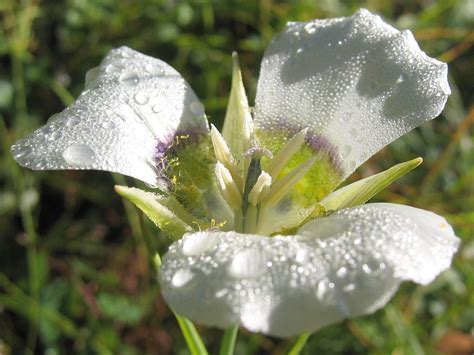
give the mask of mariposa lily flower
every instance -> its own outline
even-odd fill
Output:
[[[459,243],[446,219],[425,210],[389,203],[365,203],[378,191],[419,164],[421,158],[400,164],[384,172],[335,190],[354,170],[376,152],[400,136],[440,113],[450,93],[446,65],[425,55],[419,48],[410,31],[400,32],[366,10],[360,10],[351,17],[291,23],[273,40],[263,57],[254,110],[249,109],[236,59],[230,99],[222,134],[213,126],[209,129],[203,106],[181,75],[165,63],[125,47],[112,50],[100,65],[87,73],[84,91],[72,105],[50,119],[46,125],[12,147],[13,157],[23,166],[34,169],[99,169],[129,175],[157,188],[155,192],[117,186],[117,191],[134,202],[165,232],[175,239],[163,261],[159,276],[164,298],[176,312],[202,324],[224,328],[239,324],[252,331],[278,336],[288,336],[317,329],[348,317],[372,313],[387,303],[404,279],[426,285],[449,266]]]

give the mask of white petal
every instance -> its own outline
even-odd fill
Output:
[[[371,313],[385,305],[404,279],[426,284],[450,265],[452,255],[457,249],[459,241],[443,218],[432,213],[414,208],[389,204],[369,204],[362,206],[340,211],[330,216],[311,221],[302,228],[297,236],[283,236],[267,237],[215,231],[188,234],[181,240],[173,244],[164,258],[160,276],[163,295],[170,306],[178,313],[200,323],[223,328],[239,324],[250,330],[277,336],[288,336],[315,330],[348,317]],[[190,245],[197,252],[190,252]]]
[[[450,93],[447,78],[447,65],[429,57],[419,48],[410,31],[400,32],[366,10],[360,10],[351,17],[326,20],[315,20],[303,23],[299,22],[289,24],[283,33],[276,37],[268,48],[263,59],[257,91],[255,117],[257,128],[278,131],[286,128],[292,134],[307,126],[310,130],[307,136],[308,143],[316,149],[328,152],[341,172],[343,178],[348,176],[354,169],[383,147],[420,124],[439,115]]]
[[[151,184],[158,184],[159,172],[157,168],[164,151],[173,141],[177,133],[196,133],[207,132],[207,123],[202,107],[193,91],[177,71],[162,61],[142,54],[126,47],[121,47],[110,52],[98,67],[91,69],[86,76],[85,90],[72,105],[50,119],[47,124],[29,136],[17,142],[12,148],[13,157],[20,165],[37,170],[54,169],[94,169],[111,171],[131,176]]]

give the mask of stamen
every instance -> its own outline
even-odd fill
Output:
[[[234,157],[233,157],[227,144],[223,137],[213,124],[211,124],[211,139],[217,161],[223,164],[230,172],[233,178],[239,189],[239,191],[243,191],[243,181],[238,169],[238,168],[234,162]]]
[[[218,162],[216,165],[215,172],[216,178],[223,197],[232,209],[237,210],[241,208],[242,204],[242,196],[238,187],[232,177],[230,172],[222,163]]]
[[[255,207],[262,199],[266,197],[267,193],[269,192],[272,181],[272,177],[266,172],[262,171],[255,184],[251,190],[248,196],[248,201]]]
[[[274,178],[278,176],[278,175],[286,164],[291,158],[300,148],[304,142],[305,138],[308,128],[305,128],[293,136],[282,148],[271,162],[267,169],[269,174]]]
[[[211,131],[210,133],[213,146],[217,161],[218,161],[227,166],[233,164],[233,158],[230,152],[230,150],[226,142],[220,133],[212,123],[211,125]]]
[[[301,164],[284,177],[276,181],[271,187],[266,197],[262,202],[270,206],[276,205],[286,194],[307,172],[310,169],[317,159],[318,158],[314,157],[309,159],[305,162]]]

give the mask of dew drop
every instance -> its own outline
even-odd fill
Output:
[[[187,284],[192,280],[194,276],[191,270],[189,269],[179,269],[173,276],[171,282],[173,286],[178,288],[181,287],[185,286]]]
[[[66,125],[70,127],[75,126],[78,124],[79,124],[80,120],[79,117],[75,116],[71,116],[71,118],[70,116],[66,122]]]
[[[405,81],[405,76],[402,74],[397,78],[396,83],[399,84]]]
[[[105,129],[110,130],[114,128],[115,127],[115,123],[112,121],[105,121],[103,122],[102,123],[102,127]]]
[[[85,88],[87,89],[92,87],[95,83],[94,83],[98,77],[100,73],[100,67],[93,67],[86,72],[85,79]]]
[[[216,299],[217,298],[221,298],[225,296],[228,292],[228,290],[226,289],[220,289],[222,290],[218,290],[215,294]]]
[[[317,286],[316,295],[319,300],[322,300],[324,296],[326,293],[327,289],[327,285],[325,281],[320,281]]]
[[[152,111],[155,113],[159,113],[163,111],[164,109],[164,105],[160,104],[155,104],[154,106],[153,104]]]
[[[48,139],[51,141],[54,141],[62,137],[62,133],[58,130],[56,131],[54,131],[50,134]]]
[[[136,103],[140,105],[144,105],[148,102],[148,98],[146,94],[140,91],[139,92],[135,94],[134,99]]]
[[[338,277],[339,277],[343,278],[342,277],[346,276],[347,272],[347,271],[346,267],[342,267],[338,269],[336,273]]]
[[[231,275],[237,278],[254,278],[259,276],[265,272],[266,268],[266,261],[264,256],[262,252],[256,249],[246,249],[236,254],[233,258],[229,268],[229,271]]]
[[[350,292],[354,290],[355,288],[355,284],[351,283],[343,287],[343,291],[348,292]]]
[[[124,93],[121,93],[118,98],[120,102],[121,102],[125,104],[129,104],[127,103],[129,102],[128,95]]]
[[[295,258],[298,263],[303,264],[307,263],[309,259],[309,254],[307,250],[301,249],[302,250],[298,250],[298,251]]]
[[[200,233],[195,233],[188,236],[183,240],[182,248],[184,255],[189,256],[199,255],[215,246],[217,242],[215,235],[208,233],[204,232]]]
[[[66,149],[63,153],[63,157],[66,161],[68,163],[72,165],[84,166],[92,164],[94,161],[95,153],[91,148],[86,145],[82,144],[73,144]]]
[[[60,113],[56,113],[51,116],[50,117],[47,121],[47,123],[52,123],[56,121],[60,118]]]
[[[31,152],[31,148],[25,145],[15,145],[12,147],[13,155],[14,159],[19,159],[26,156],[27,155]]]
[[[124,48],[120,51],[120,55],[124,58],[133,58],[133,55],[130,50],[129,50],[125,48]]]
[[[316,32],[316,28],[314,24],[313,23],[309,23],[307,24],[306,24],[304,28],[307,34],[314,34]]]
[[[198,101],[195,101],[191,103],[189,108],[194,115],[200,116],[204,114],[205,110],[203,104]]]
[[[137,73],[132,71],[131,72],[127,71],[120,75],[119,80],[122,84],[130,86],[137,86],[139,83],[139,77]]]
[[[154,65],[150,63],[148,63],[147,65],[146,63],[145,69],[148,73],[156,75],[163,75],[164,73],[162,68],[156,65]]]
[[[368,274],[372,273],[372,270],[369,265],[365,264],[363,264],[362,268],[365,273]]]
[[[105,68],[105,72],[109,74],[111,74],[119,72],[123,70],[123,68],[120,64],[116,63],[110,63],[112,64],[108,64]]]

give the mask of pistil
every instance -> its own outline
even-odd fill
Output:
[[[298,151],[304,143],[307,130],[305,129],[299,132],[289,140],[275,157],[266,156],[271,160],[267,171],[262,171],[261,160],[267,151],[263,148],[257,147],[252,148],[241,157],[236,158],[232,154],[226,141],[216,128],[211,126],[211,136],[217,162],[215,172],[221,195],[234,212],[234,229],[239,232],[250,233],[257,233],[262,230],[261,225],[267,225],[265,219],[268,214],[269,209],[274,208],[291,190],[298,181],[302,179],[315,162],[316,158],[309,159],[284,176],[279,175],[287,163]],[[248,160],[248,164],[240,164],[244,160]]]

